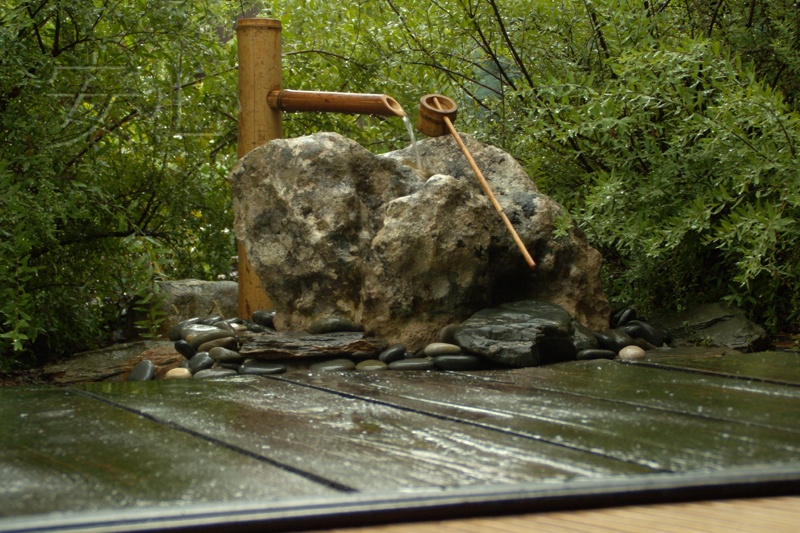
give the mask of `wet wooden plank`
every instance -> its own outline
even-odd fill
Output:
[[[668,369],[688,370],[714,374],[721,376],[764,381],[795,386],[800,386],[800,353],[794,352],[760,352],[747,354],[723,355],[714,354],[697,356],[681,357],[676,357],[668,355],[649,355],[647,359],[640,362],[633,362],[628,364],[651,366]]]
[[[524,382],[513,383],[463,374],[435,372],[396,372],[368,373],[343,372],[327,374],[286,374],[286,379],[436,415],[471,421],[547,441],[666,471],[682,472],[701,469],[720,469],[725,467],[800,461],[800,446],[795,432],[716,419],[562,392],[543,390]]]
[[[717,419],[800,432],[800,418],[796,415],[800,407],[800,388],[776,384],[683,372],[672,372],[640,365],[631,365],[605,360],[598,360],[505,371],[495,371],[470,373],[476,378],[516,384],[540,390],[575,394]]]
[[[194,504],[209,502],[232,502],[294,496],[320,496],[337,493],[332,489],[281,469],[98,401],[54,388],[20,388],[0,388],[0,517],[68,511],[134,508],[145,506]]]
[[[652,472],[650,468],[505,433],[341,396],[286,382],[253,377],[212,382],[204,380],[166,381],[133,384],[117,383],[86,386],[91,392],[154,417],[230,443],[291,467],[305,470],[348,487],[364,491],[404,490],[419,487],[514,483],[548,479],[563,479],[579,476],[602,476]]]

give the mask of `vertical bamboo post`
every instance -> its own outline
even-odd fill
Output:
[[[239,19],[236,24],[238,47],[238,97],[239,101],[238,118],[238,157],[241,158],[255,148],[273,139],[282,138],[282,111],[270,108],[267,104],[267,99],[270,92],[281,88],[282,77],[281,46],[281,21],[272,19]],[[253,311],[260,309],[269,309],[275,307],[262,288],[259,280],[248,261],[244,247],[240,241],[238,245],[238,269],[239,274],[238,307],[239,317],[250,319]]]

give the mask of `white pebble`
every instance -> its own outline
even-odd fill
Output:
[[[622,349],[619,353],[619,358],[623,360],[638,360],[646,358],[646,353],[643,349],[639,347],[634,345],[630,345]]]
[[[192,378],[192,373],[186,368],[174,368],[165,373],[164,379],[185,379]]]

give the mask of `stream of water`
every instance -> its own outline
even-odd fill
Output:
[[[421,161],[421,159],[417,145],[412,123],[407,115],[402,117],[403,122],[408,132],[416,159],[417,169],[421,172],[423,172]]]

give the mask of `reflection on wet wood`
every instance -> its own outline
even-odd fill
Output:
[[[287,465],[359,490],[395,490],[419,487],[509,483],[546,479],[651,472],[649,468],[529,439],[369,402],[360,401],[282,381],[250,378],[231,382],[178,381],[149,383],[145,386],[120,384],[89,386],[89,390],[109,400],[140,411],[163,421],[177,424]]]
[[[650,356],[645,361],[631,364],[638,365],[645,365],[669,369],[678,369],[717,374],[722,376],[765,381],[800,386],[800,352],[760,352],[758,353],[731,355],[709,355],[688,357]]]
[[[788,387],[776,384],[741,380],[709,375],[701,375],[685,372],[666,372],[662,369],[602,360],[515,370],[472,373],[476,378],[527,386],[543,392],[552,391],[579,395],[699,416],[755,425],[800,431],[800,419],[797,415],[797,409],[800,404],[800,388]]]
[[[67,510],[118,509],[147,506],[333,495],[349,491],[396,494],[421,488],[479,487],[543,481],[554,486],[570,485],[557,482],[582,477],[629,480],[631,475],[658,472],[696,472],[681,479],[731,467],[796,466],[800,461],[800,418],[796,417],[800,394],[800,355],[789,353],[738,355],[650,356],[645,363],[625,364],[605,360],[568,363],[535,368],[462,372],[295,372],[262,378],[242,376],[220,381],[191,380],[95,384],[72,389],[38,388],[0,389],[0,517]]]
[[[330,488],[264,463],[100,402],[55,388],[15,388],[0,391],[0,517],[60,511],[112,509],[174,504],[255,500],[291,496],[319,496],[336,493]]]
[[[741,423],[613,400],[598,399],[583,395],[537,388],[526,380],[539,369],[526,369],[522,371],[508,371],[467,374],[432,372],[386,372],[378,374],[340,373],[333,375],[287,375],[287,379],[419,411],[482,424],[518,434],[664,471],[684,471],[740,465],[796,461],[800,457],[796,433],[769,427],[747,426]],[[577,367],[590,372],[592,367],[618,364],[587,362]],[[493,377],[512,375],[516,378],[500,381]]]

